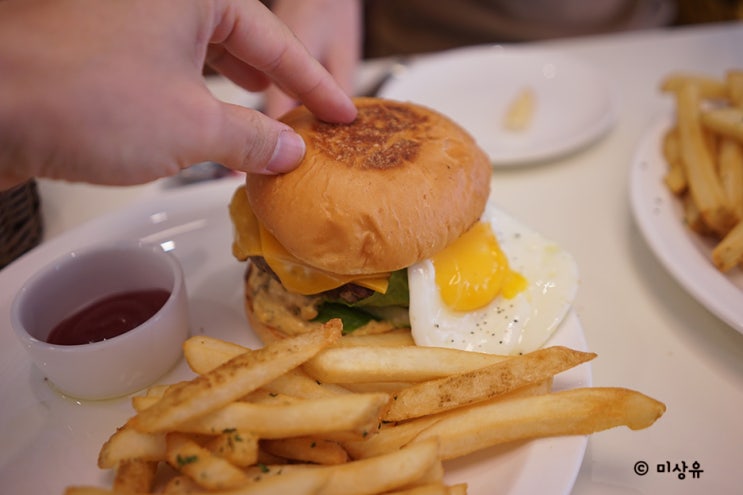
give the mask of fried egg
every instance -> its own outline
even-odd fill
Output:
[[[417,345],[444,347],[507,355],[525,353],[541,347],[555,331],[571,307],[579,284],[578,270],[573,257],[559,246],[515,219],[494,205],[490,200],[479,222],[454,243],[433,258],[424,260],[408,268],[410,296],[410,319],[413,338]]]

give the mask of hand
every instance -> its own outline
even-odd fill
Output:
[[[211,160],[248,173],[278,173],[294,168],[304,152],[304,143],[290,128],[255,111],[215,100],[200,75],[205,61],[248,90],[262,90],[272,81],[305,104],[322,120],[347,123],[355,118],[356,109],[325,69],[307,53],[290,31],[256,0],[27,0],[7,0],[0,4],[0,187],[8,187],[34,176],[108,184],[136,184],[173,174],[192,164]]]
[[[360,0],[274,0],[272,10],[294,33],[310,52],[330,73],[347,94],[353,93],[356,70],[361,57],[362,29],[362,6]],[[268,116],[278,118],[297,104],[297,99],[287,94],[275,86],[270,86],[265,93],[265,111]]]

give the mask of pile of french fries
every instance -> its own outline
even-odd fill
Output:
[[[131,400],[135,414],[111,435],[99,452],[98,467],[114,471],[112,488],[81,486],[67,487],[66,495],[141,494],[147,493],[262,494],[453,494],[466,494],[466,484],[446,485],[442,461],[505,442],[551,436],[588,434],[621,425],[637,430],[652,425],[665,411],[664,404],[638,392],[620,388],[581,388],[556,392],[550,391],[554,375],[595,358],[595,354],[559,347],[549,347],[519,356],[499,356],[458,350],[415,346],[408,331],[395,331],[385,334],[341,337],[342,323],[333,319],[320,330],[277,341],[255,350],[206,336],[191,337],[184,345],[184,356],[195,375],[194,379],[166,386],[156,385]]]
[[[662,151],[669,168],[664,179],[669,190],[681,200],[684,208],[684,221],[694,232],[714,240],[715,245],[711,253],[712,262],[723,273],[743,264],[743,70],[730,70],[721,78],[690,74],[671,74],[661,82],[661,91],[674,95],[676,107],[676,120],[663,137]]]

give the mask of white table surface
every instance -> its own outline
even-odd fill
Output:
[[[667,414],[651,428],[635,433],[623,427],[591,436],[573,494],[670,493],[740,494],[740,471],[743,458],[743,336],[717,319],[685,292],[661,266],[644,241],[633,220],[628,199],[628,173],[634,151],[645,130],[670,104],[656,89],[662,76],[674,70],[698,70],[720,75],[731,67],[743,68],[743,24],[725,24],[551,42],[538,45],[559,48],[594,65],[610,81],[619,112],[615,128],[595,145],[553,163],[517,169],[496,169],[496,193],[500,203],[514,215],[574,253],[583,277],[575,307],[584,327],[589,348],[600,355],[592,364],[594,385],[636,388],[667,403]],[[42,181],[40,185],[47,238],[52,238],[92,218],[142,198],[164,193],[163,182],[125,189]],[[674,463],[698,461],[704,471],[698,479],[657,472],[656,465],[668,461]],[[360,75],[360,88],[375,76],[382,62],[367,64]],[[216,93],[239,99],[243,96],[219,81],[212,83]],[[636,461],[646,461],[651,469],[644,477],[633,472]],[[247,104],[255,100],[245,94]]]

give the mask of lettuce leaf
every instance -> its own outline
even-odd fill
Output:
[[[370,296],[350,305],[354,307],[377,306],[375,307],[392,306],[409,306],[409,289],[406,269],[394,271],[390,276],[389,283],[387,292],[383,294],[375,292]]]
[[[334,318],[340,318],[343,322],[343,334],[349,333],[361,327],[374,320],[380,320],[373,308],[381,308],[395,306],[405,308],[409,307],[409,295],[407,271],[403,269],[391,273],[388,289],[384,294],[375,292],[370,296],[350,304],[340,300],[327,300],[320,305],[318,315],[313,321],[326,322]]]
[[[353,308],[347,305],[338,303],[325,302],[319,307],[318,314],[313,320],[324,323],[334,318],[340,318],[343,323],[343,334],[350,333],[376,319],[373,315],[357,308]]]

